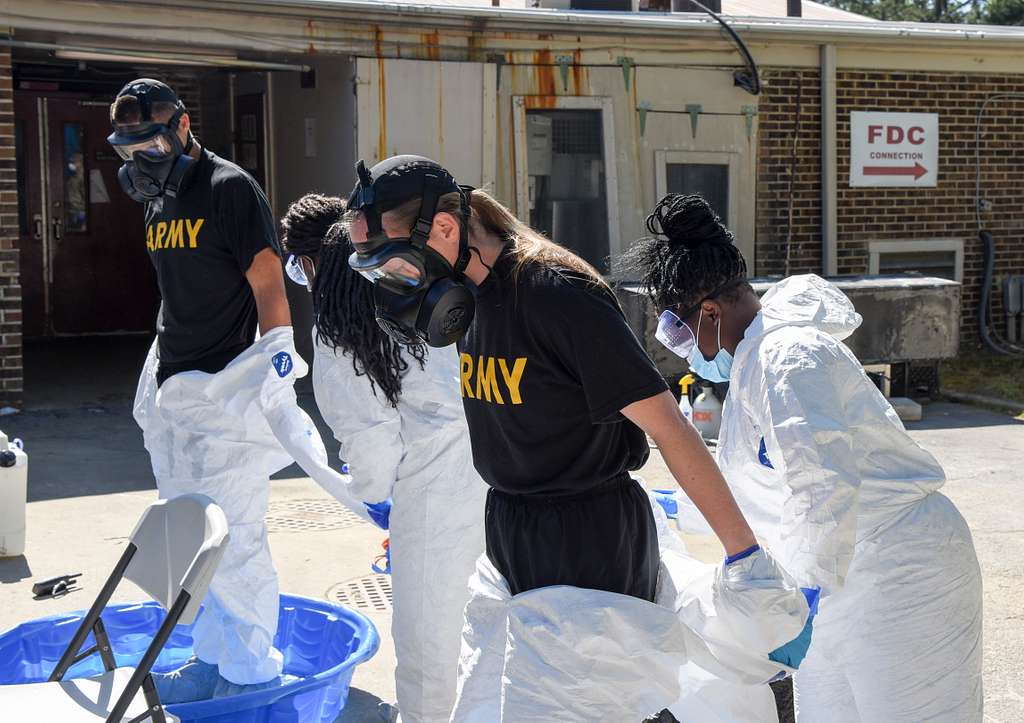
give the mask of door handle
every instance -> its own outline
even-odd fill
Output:
[[[58,242],[62,240],[63,230],[63,222],[59,219],[55,219],[53,223],[53,231],[54,239]]]
[[[36,240],[42,240],[43,230],[43,223],[41,214],[33,214],[33,238]]]

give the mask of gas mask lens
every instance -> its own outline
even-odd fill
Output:
[[[399,293],[407,293],[417,290],[423,284],[423,271],[419,266],[403,256],[391,256],[375,262],[369,259],[363,259],[355,252],[350,258],[350,265],[372,283],[385,286]]]
[[[140,152],[149,157],[158,158],[169,156],[172,152],[172,145],[168,138],[163,134],[159,134],[151,138],[137,143],[122,145],[113,145],[114,149],[123,160],[128,161],[132,160],[135,153]]]
[[[394,257],[384,262],[379,268],[374,271],[378,279],[388,281],[393,285],[397,285],[409,288],[415,288],[420,285],[422,277],[421,271],[416,265],[401,257]]]
[[[655,335],[657,340],[679,357],[688,358],[694,347],[696,342],[694,334],[690,327],[670,310],[664,310],[659,318]]]

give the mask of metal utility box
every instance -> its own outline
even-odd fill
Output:
[[[829,279],[849,297],[865,320],[860,328],[845,342],[863,364],[886,364],[952,358],[958,354],[961,287],[959,283],[945,279],[912,275],[839,277]],[[654,309],[648,298],[637,285],[625,283],[617,286],[616,291],[628,321],[663,375],[671,380],[686,372],[685,362],[663,347],[654,336],[661,309]],[[751,284],[760,296],[778,279],[752,279]]]

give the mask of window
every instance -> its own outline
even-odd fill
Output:
[[[723,163],[668,163],[665,170],[666,176],[666,193],[701,194],[721,218],[727,220],[729,216],[729,166]]]
[[[84,129],[81,123],[66,123],[64,127],[64,141],[63,156],[65,228],[68,233],[83,233],[87,231],[88,202],[85,160],[85,144]]]
[[[603,273],[607,273],[609,255],[619,249],[618,211],[613,166],[605,161],[615,157],[610,145],[611,106],[605,98],[560,97],[554,100],[554,107],[528,108],[524,98],[516,98],[516,156],[517,174],[517,202],[521,217],[528,218],[530,225],[558,243],[572,250]]]
[[[731,151],[657,151],[656,156],[656,191],[658,200],[668,193],[699,194],[704,197],[722,220],[734,233],[740,232],[739,197],[739,154]]]
[[[918,273],[922,275],[962,281],[963,271],[963,239],[936,239],[932,240],[878,241],[869,243],[869,274],[897,274]]]

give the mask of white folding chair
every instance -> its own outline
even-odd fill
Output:
[[[139,723],[149,718],[154,723],[177,723],[177,718],[164,711],[149,672],[176,625],[193,623],[228,541],[228,526],[222,510],[208,497],[192,493],[168,500],[159,500],[148,506],[137,524],[122,555],[49,678],[49,682],[0,686],[0,710],[4,721],[44,721],[56,723]],[[167,615],[136,668],[118,668],[100,616],[122,577],[131,580],[167,610]],[[107,672],[92,678],[62,680],[69,669],[76,663],[98,652]],[[90,631],[94,635],[95,645],[81,652]]]

